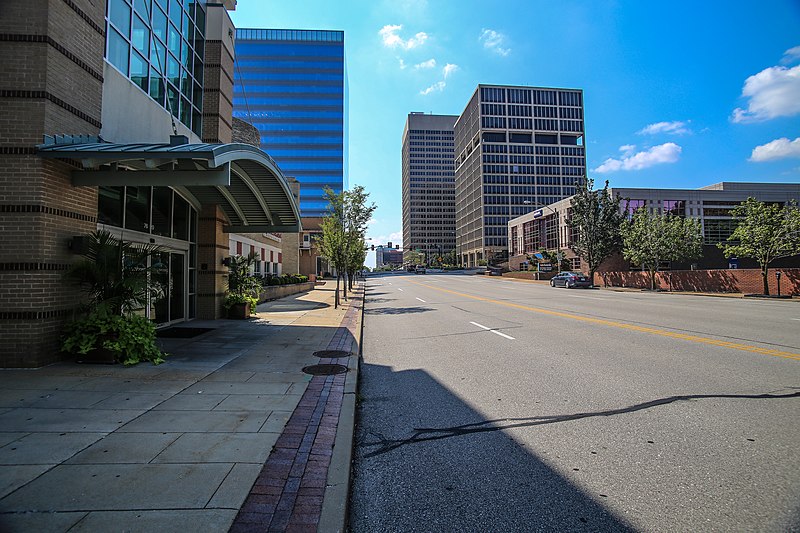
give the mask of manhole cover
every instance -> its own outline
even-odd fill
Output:
[[[335,375],[347,372],[347,367],[343,365],[333,364],[320,364],[318,365],[313,365],[305,367],[302,370],[304,373],[317,376]]]
[[[323,350],[319,351],[315,351],[312,355],[322,358],[342,358],[351,356],[351,352],[340,350]]]

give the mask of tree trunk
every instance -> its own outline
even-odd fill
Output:
[[[651,270],[650,273],[650,289],[654,291],[655,291],[655,284],[656,270]]]
[[[591,285],[591,287],[594,287],[594,278],[595,270],[592,268],[590,268],[589,271],[589,278]]]
[[[342,285],[343,297],[346,302],[348,298],[347,293],[347,276],[348,274],[346,270],[345,270],[343,274],[344,283]]]
[[[340,276],[337,272],[337,281],[335,295],[334,301],[334,305],[335,309],[337,309],[339,305],[339,290]]]
[[[768,277],[768,266],[765,265],[763,269],[762,270],[763,288],[764,290],[763,294],[765,295],[769,295],[770,294],[769,290]]]

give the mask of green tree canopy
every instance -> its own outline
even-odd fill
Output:
[[[738,224],[726,243],[717,244],[727,257],[743,257],[755,259],[760,266],[762,275],[764,294],[769,295],[768,276],[768,269],[771,262],[780,258],[800,254],[800,211],[795,203],[791,201],[788,205],[766,204],[751,197],[730,212]]]
[[[651,289],[655,290],[655,275],[662,261],[684,261],[702,256],[702,235],[699,220],[680,217],[669,214],[656,213],[652,214],[644,207],[634,213],[631,222],[626,221],[620,226],[623,243],[623,254],[624,258],[646,269],[649,273]]]
[[[328,187],[325,191],[329,202],[328,213],[322,222],[322,237],[319,242],[321,254],[326,257],[337,272],[337,284],[335,302],[335,306],[339,306],[339,292],[341,278],[345,276],[344,294],[346,298],[347,280],[351,283],[355,272],[362,268],[366,255],[366,247],[365,236],[368,223],[377,206],[373,204],[367,205],[368,195],[363,186],[356,186],[352,190],[335,193]]]
[[[588,266],[590,280],[594,281],[594,273],[603,261],[613,253],[621,249],[622,243],[620,228],[625,219],[619,208],[620,198],[613,199],[608,190],[608,180],[602,190],[592,191],[594,180],[588,179],[584,186],[580,187],[571,201],[571,208],[566,222],[572,232],[573,238],[570,247],[574,253],[582,259]]]

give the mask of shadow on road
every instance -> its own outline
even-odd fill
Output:
[[[615,515],[603,505],[604,494],[589,494],[519,444],[503,430],[502,421],[488,421],[423,370],[392,371],[389,367],[362,363],[359,408],[350,525],[354,532],[381,531],[635,531],[623,517]],[[453,427],[452,422],[464,422]]]
[[[435,310],[431,308],[423,307],[414,306],[416,307],[386,307],[366,309],[364,313],[372,315],[393,315],[404,314],[421,313]]]

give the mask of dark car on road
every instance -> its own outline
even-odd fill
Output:
[[[561,272],[549,280],[551,287],[582,288],[591,288],[592,284],[588,277],[582,274],[573,272]]]

